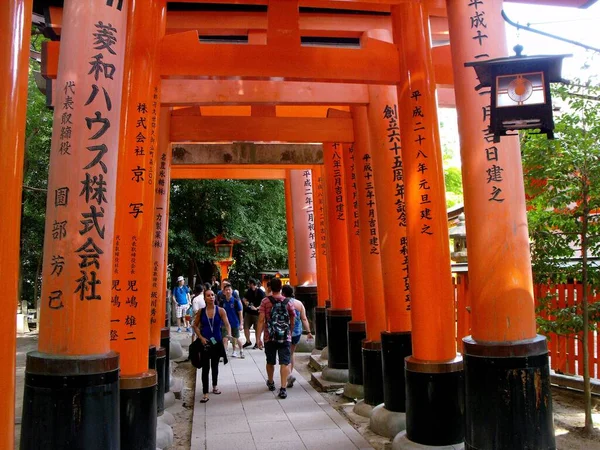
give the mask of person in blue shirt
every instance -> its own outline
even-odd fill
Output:
[[[183,276],[179,276],[177,280],[178,286],[173,289],[172,295],[172,299],[174,303],[176,308],[177,327],[177,332],[181,332],[181,324],[182,318],[185,318],[186,312],[190,305],[190,288],[184,284],[184,280]],[[186,324],[186,331],[190,332],[189,324]]]
[[[216,305],[214,292],[209,289],[204,294],[206,305],[196,317],[193,326],[195,334],[200,340],[203,346],[201,354],[201,373],[203,392],[203,396],[200,402],[205,403],[209,400],[208,393],[209,371],[212,371],[212,393],[217,395],[222,393],[218,388],[218,372],[219,360],[223,355],[225,364],[227,363],[223,342],[226,346],[227,338],[231,333],[229,322],[225,310]],[[223,338],[221,329],[224,325],[226,335]]]
[[[221,306],[226,312],[231,329],[232,345],[233,352],[231,356],[234,357],[238,357],[238,354],[236,350],[236,346],[240,349],[239,358],[244,358],[243,349],[239,341],[240,335],[240,327],[242,326],[243,322],[242,314],[243,308],[240,300],[235,298],[233,294],[233,290],[231,284],[224,284],[223,289],[224,298],[221,304]]]

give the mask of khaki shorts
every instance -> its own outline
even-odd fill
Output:
[[[257,329],[259,317],[258,315],[245,314],[244,317],[244,329],[249,331],[252,324],[254,327],[255,332]]]

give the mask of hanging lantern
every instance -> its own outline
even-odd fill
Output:
[[[561,77],[562,59],[572,55],[521,56],[522,46],[518,45],[514,47],[517,56],[465,63],[465,67],[473,67],[481,84],[475,89],[491,88],[490,129],[494,137],[494,142],[499,142],[501,136],[515,135],[507,131],[527,129],[538,129],[552,140],[554,126],[550,88],[550,82],[565,82]]]

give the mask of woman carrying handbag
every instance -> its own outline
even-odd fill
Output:
[[[209,399],[208,395],[209,369],[212,373],[212,394],[220,394],[221,392],[218,388],[218,367],[220,358],[223,357],[225,365],[227,362],[221,331],[221,326],[227,329],[227,337],[232,334],[225,310],[217,306],[215,302],[215,293],[211,290],[206,290],[204,294],[204,299],[206,303],[206,307],[202,309],[196,317],[193,326],[194,332],[202,344],[202,348],[200,358],[202,374],[201,374],[203,389],[203,397],[199,402],[206,403]]]

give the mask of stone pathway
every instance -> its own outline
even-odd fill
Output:
[[[271,393],[266,386],[265,356],[262,350],[246,350],[246,359],[230,358],[228,365],[219,365],[219,385],[222,395],[209,394],[210,400],[203,405],[199,401],[202,397],[201,370],[197,372],[191,444],[191,450],[229,450],[237,448],[264,450],[341,450],[372,449],[368,442],[298,373],[294,372],[297,380],[293,388],[288,388],[288,399],[282,400],[276,396],[277,390]],[[279,387],[279,368],[276,367],[275,385]]]

